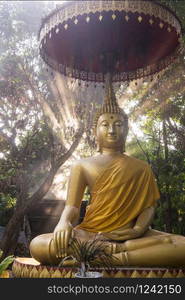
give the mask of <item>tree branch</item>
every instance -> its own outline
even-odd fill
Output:
[[[9,145],[13,151],[17,151],[17,148],[15,144],[13,139],[12,138],[7,136],[2,130],[2,128],[0,128],[0,134],[1,138],[5,140]]]
[[[52,183],[54,177],[57,171],[61,166],[71,155],[75,149],[78,145],[80,141],[82,135],[84,131],[84,129],[85,128],[81,127],[80,128],[76,134],[75,140],[74,141],[70,148],[65,154],[58,158],[56,162],[51,168],[48,175],[44,181],[35,193],[29,198],[25,202],[23,210],[25,214],[26,213],[27,213],[31,206],[38,201],[40,201],[45,195],[49,190]]]

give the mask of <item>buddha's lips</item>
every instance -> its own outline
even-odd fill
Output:
[[[107,137],[112,138],[117,138],[117,135],[113,134],[108,134]]]
[[[117,136],[107,136],[107,139],[110,140],[115,140],[113,141],[117,140]]]

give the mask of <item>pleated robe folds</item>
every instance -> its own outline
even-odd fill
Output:
[[[160,197],[155,178],[149,165],[145,162],[126,155],[122,155],[111,162],[101,173],[98,177],[91,192],[92,199],[90,204],[88,205],[84,219],[81,224],[76,227],[90,232],[111,232],[123,226],[136,219],[143,210],[155,204],[157,199]]]

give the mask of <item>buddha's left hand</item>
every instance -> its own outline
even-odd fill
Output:
[[[138,238],[142,236],[143,232],[142,228],[138,227],[140,226],[135,226],[135,227],[127,229],[123,229],[121,230],[119,229],[112,232],[107,233],[103,233],[103,235],[107,238],[111,240],[120,241],[124,241],[126,240]]]

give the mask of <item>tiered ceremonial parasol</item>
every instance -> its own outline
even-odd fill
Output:
[[[121,82],[135,80],[156,74],[170,65],[179,55],[182,49],[182,42],[181,25],[179,20],[175,14],[168,8],[153,1],[146,0],[128,1],[129,0],[115,1],[112,0],[108,1],[71,1],[55,10],[43,20],[39,33],[40,45],[40,53],[46,64],[60,73],[82,81],[103,83],[107,73],[111,73],[112,82]]]

